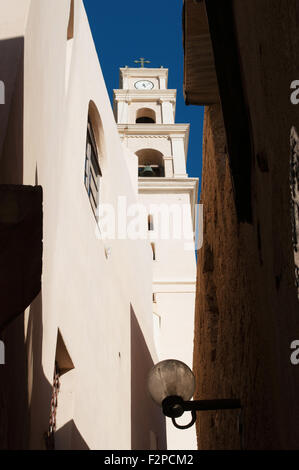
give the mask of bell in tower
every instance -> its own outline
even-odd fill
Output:
[[[154,149],[143,149],[136,152],[136,154],[138,157],[138,169],[139,167],[138,176],[141,177],[164,177],[164,162],[162,153]]]
[[[155,175],[155,173],[153,169],[150,165],[148,165],[140,169],[139,176],[142,177],[154,177]]]

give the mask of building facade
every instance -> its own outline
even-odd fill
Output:
[[[189,124],[175,124],[176,90],[168,89],[168,70],[164,68],[127,68],[120,68],[120,89],[114,91],[114,109],[119,135],[124,145],[138,157],[138,189],[139,201],[147,208],[148,224],[148,234],[152,249],[153,261],[153,310],[154,336],[159,360],[172,358],[181,360],[192,368],[196,269],[194,235],[198,186],[198,178],[189,178],[186,172],[189,132]],[[182,431],[174,428],[171,420],[167,419],[168,448],[175,449],[196,448],[194,428]],[[190,236],[188,240],[188,229]]]
[[[243,409],[243,426],[238,429],[238,411],[203,412],[197,423],[198,449],[297,449],[299,440],[298,430],[299,408],[298,398],[299,370],[291,360],[293,341],[298,339],[299,330],[298,277],[298,150],[298,106],[292,102],[291,96],[294,91],[294,80],[298,80],[298,3],[294,0],[256,0],[200,1],[184,0],[184,35],[185,57],[184,89],[187,104],[205,105],[201,199],[204,211],[203,244],[198,257],[198,279],[196,305],[194,367],[198,379],[197,398],[240,398]]]

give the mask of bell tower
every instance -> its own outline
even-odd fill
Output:
[[[146,206],[148,214],[148,234],[153,256],[153,322],[155,343],[159,360],[172,358],[182,360],[192,368],[193,354],[195,296],[196,286],[196,266],[194,236],[186,240],[181,230],[181,236],[174,232],[186,225],[195,228],[195,214],[198,190],[198,178],[188,178],[186,167],[189,133],[189,124],[175,124],[176,98],[176,89],[168,89],[168,68],[147,68],[145,59],[140,58],[140,68],[120,67],[120,88],[114,91],[114,113],[120,137],[126,147],[138,157],[138,187],[139,201]],[[196,449],[195,427],[183,432],[174,427],[171,420],[167,418],[167,440],[169,449]],[[168,236],[163,236],[161,228],[168,218],[170,222]],[[179,227],[174,228],[174,218],[181,215]],[[168,215],[162,210],[168,210]]]
[[[152,139],[157,139],[154,150],[162,151],[160,157],[160,168],[157,167],[159,158],[157,153],[152,168],[155,176],[186,178],[186,159],[188,147],[189,131],[189,124],[175,124],[176,90],[167,89],[168,79],[168,69],[162,68],[130,68],[126,67],[120,69],[120,89],[114,91],[114,113],[121,137],[127,138],[134,135],[136,139],[146,136]],[[142,169],[148,161],[145,155],[137,155],[140,159],[139,176],[142,176]],[[148,148],[149,139],[144,148]]]

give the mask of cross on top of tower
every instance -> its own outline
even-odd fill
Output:
[[[140,63],[140,67],[143,68],[144,68],[144,64],[147,63],[151,63],[151,61],[147,60],[144,59],[146,58],[140,58],[140,60],[136,60],[133,62],[138,63]]]

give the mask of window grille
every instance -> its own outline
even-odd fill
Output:
[[[85,185],[93,211],[95,216],[97,215],[97,209],[99,201],[100,178],[102,174],[99,163],[98,156],[97,147],[95,141],[93,130],[90,122],[88,122],[86,149],[85,169],[85,173],[84,177]]]

